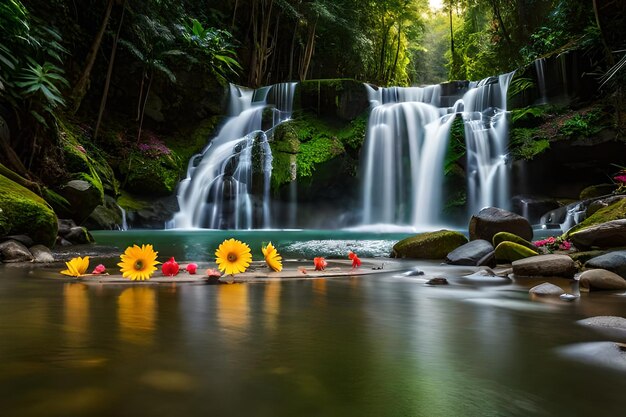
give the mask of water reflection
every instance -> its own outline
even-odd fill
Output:
[[[217,315],[219,324],[222,329],[226,339],[229,343],[236,344],[244,338],[248,329],[250,318],[250,311],[248,299],[248,292],[249,286],[245,284],[233,284],[229,285],[224,285],[220,286],[217,301]]]
[[[265,315],[265,327],[270,331],[275,331],[277,328],[277,323],[280,311],[281,282],[277,280],[275,281],[269,281],[265,286],[263,307]]]
[[[68,347],[81,347],[86,344],[88,335],[89,313],[89,306],[88,289],[86,285],[81,283],[66,283],[63,288],[65,334]]]
[[[148,345],[153,342],[153,334],[155,329],[157,300],[156,302],[156,289],[148,286],[133,286],[122,291],[118,298],[118,315],[120,338],[125,341],[137,344]]]

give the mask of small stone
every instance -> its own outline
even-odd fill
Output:
[[[47,263],[54,262],[54,258],[50,249],[43,245],[35,245],[29,248],[29,250],[33,257],[34,262],[41,263]]]
[[[440,277],[435,277],[426,282],[427,285],[447,285],[449,284],[446,278]]]
[[[420,270],[416,269],[414,270],[412,270],[405,273],[406,276],[420,276],[424,275],[424,272]]]
[[[559,296],[560,299],[566,301],[573,301],[579,298],[579,296],[574,294],[564,293]]]
[[[533,287],[529,291],[529,293],[540,296],[560,296],[565,293],[563,289],[551,283],[546,282]]]
[[[32,260],[32,256],[28,248],[21,243],[13,240],[10,240],[5,242],[0,243],[0,259],[7,263],[14,262],[28,262]]]

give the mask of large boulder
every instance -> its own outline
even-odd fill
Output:
[[[512,264],[514,276],[547,276],[573,278],[576,271],[576,267],[574,262],[569,256],[552,254],[548,255],[540,255],[515,261]]]
[[[397,258],[430,259],[444,259],[446,255],[467,242],[467,238],[459,232],[447,230],[439,230],[441,231],[423,233],[401,240],[394,245],[391,256]]]
[[[593,258],[585,263],[585,268],[605,269],[615,273],[626,279],[626,250],[612,252]]]
[[[582,273],[579,278],[579,286],[581,291],[606,290],[626,290],[626,280],[619,275],[604,269],[592,269]]]
[[[35,194],[31,191],[1,175],[0,176],[0,233],[8,235],[12,234],[16,235],[21,234],[27,235],[33,239],[34,243],[38,243],[48,246],[52,246],[55,241],[57,233],[57,218],[51,207],[40,197]]]
[[[606,199],[607,202],[611,202],[611,204],[605,207],[599,209],[589,216],[584,220],[567,231],[564,237],[568,237],[582,230],[592,226],[598,225],[616,220],[626,219],[626,198],[621,199]]]
[[[100,184],[92,180],[85,174],[82,179],[71,180],[59,188],[58,193],[69,202],[72,218],[79,224],[86,220],[96,207],[103,204],[103,191]]]
[[[617,247],[622,246],[626,246],[626,219],[620,219],[587,227],[576,232],[569,234],[569,238],[574,245],[580,249],[587,249],[592,247],[605,248]]]
[[[478,239],[478,240],[471,241],[455,249],[445,257],[445,262],[449,264],[456,265],[479,266],[486,262],[488,263],[493,257],[488,255],[493,254],[494,249],[491,243],[485,240]]]
[[[469,225],[469,230],[470,240],[483,239],[488,241],[492,241],[494,235],[500,232],[505,231],[516,235],[528,241],[532,240],[533,234],[532,228],[528,220],[523,217],[509,211],[494,207],[488,207],[483,209],[476,215],[472,216]]]
[[[120,229],[123,223],[122,210],[113,197],[105,195],[104,200],[104,205],[100,205],[95,208],[84,223],[84,226],[92,230],[116,230]]]
[[[525,246],[514,242],[508,241],[503,241],[496,246],[495,251],[495,257],[496,261],[501,262],[512,262],[534,256],[538,255],[538,252],[529,248]]]

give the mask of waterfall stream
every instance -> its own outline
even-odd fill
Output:
[[[292,110],[294,92],[296,83],[282,83],[253,90],[247,89],[230,84],[229,109],[229,117],[215,138],[211,140],[202,153],[191,158],[186,177],[179,185],[177,194],[180,210],[167,225],[168,228],[245,229],[270,227],[269,200],[269,187],[271,175],[271,153],[266,134],[262,129],[264,122],[270,124],[270,128],[290,118]],[[263,120],[268,117],[267,109],[271,109],[271,120]]]
[[[442,86],[400,88],[396,87],[376,89],[366,85],[372,108],[363,153],[362,166],[363,224],[380,224],[408,225],[423,230],[439,227],[444,221],[442,214],[444,206],[443,195],[444,163],[451,126],[457,114],[461,116],[465,125],[468,189],[467,194],[470,213],[474,213],[486,206],[508,207],[508,170],[505,159],[507,143],[506,94],[513,72],[470,84],[463,95],[442,95]]]

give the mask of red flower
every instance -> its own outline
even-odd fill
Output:
[[[314,261],[315,270],[320,271],[324,270],[326,267],[328,265],[326,260],[322,257],[316,257],[315,256]]]
[[[197,264],[193,263],[191,263],[186,266],[186,271],[190,274],[196,274],[197,268]]]
[[[92,272],[92,274],[101,274],[106,272],[106,269],[104,265],[102,264],[100,264],[96,266]]]
[[[163,263],[162,267],[162,271],[163,275],[168,276],[174,276],[178,274],[179,272],[179,266],[174,257],[171,257],[168,261]]]
[[[626,174],[622,174],[622,175],[615,176],[613,179],[618,182],[625,184],[626,184]]]
[[[217,278],[221,277],[221,272],[215,269],[210,268],[206,270],[205,274],[209,277],[217,277]]]
[[[350,251],[349,250],[348,258],[352,260],[352,267],[353,269],[358,267],[361,266],[362,262],[359,258],[354,252]]]

